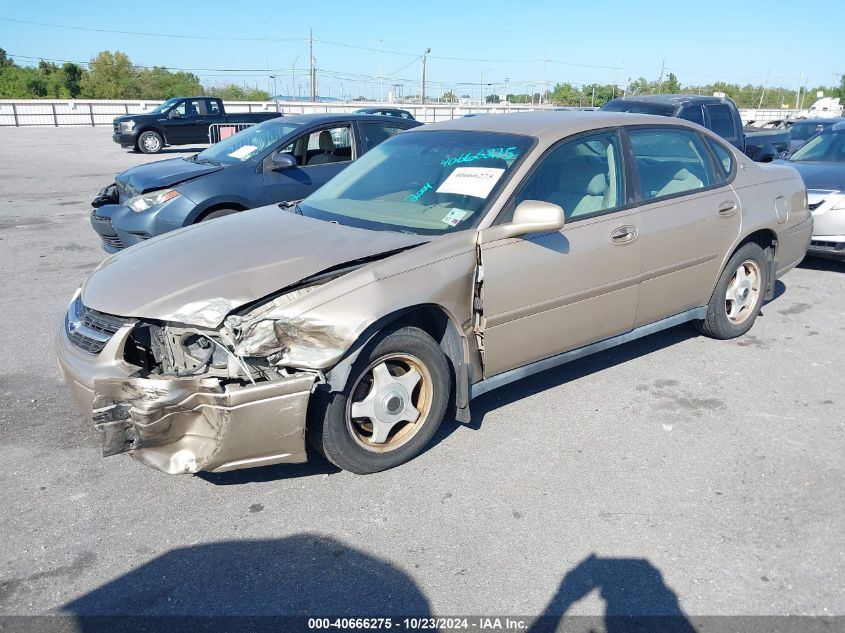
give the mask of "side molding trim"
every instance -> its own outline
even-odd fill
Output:
[[[538,373],[611,348],[693,320],[700,320],[706,318],[707,306],[701,306],[634,329],[622,334],[606,339],[510,370],[481,381],[471,386],[470,397],[474,398],[497,388]]]

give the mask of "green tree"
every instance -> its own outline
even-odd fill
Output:
[[[670,72],[667,77],[663,82],[661,92],[664,94],[677,94],[681,92],[681,85],[678,79],[674,73]]]
[[[6,68],[15,66],[13,59],[9,58],[5,50],[0,47],[0,68]]]
[[[452,91],[448,91],[442,95],[441,99],[449,103],[457,102],[458,98]]]
[[[490,94],[485,97],[485,102],[488,103],[492,104],[496,104],[500,103],[501,100],[499,95],[495,94]]]
[[[63,64],[59,71],[59,75],[58,80],[63,94],[61,96],[65,97],[76,98],[81,94],[82,88],[82,81],[85,71],[81,66],[68,62]]]
[[[234,84],[229,84],[224,86],[218,87],[211,90],[210,94],[217,96],[224,100],[233,101],[266,101],[270,100],[271,95],[266,91],[255,88],[250,88],[238,86]]]
[[[95,56],[89,64],[89,71],[83,82],[83,93],[85,97],[97,99],[119,99],[136,98],[140,96],[137,81],[138,73],[125,53],[119,52],[102,51]]]

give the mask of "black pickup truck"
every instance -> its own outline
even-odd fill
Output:
[[[788,130],[749,129],[743,127],[738,108],[732,100],[728,98],[676,94],[672,95],[648,95],[618,98],[607,102],[599,109],[606,111],[661,115],[685,119],[706,127],[732,144],[754,161],[761,162],[769,162],[780,157],[789,151],[790,136]]]
[[[124,147],[130,147],[144,153],[153,154],[160,152],[165,145],[203,144],[209,142],[209,126],[213,124],[230,123],[259,123],[282,115],[276,112],[226,114],[223,103],[218,97],[176,97],[169,99],[148,113],[128,115],[116,117],[113,122],[114,130],[113,141]]]

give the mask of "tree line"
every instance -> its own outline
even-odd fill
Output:
[[[162,100],[175,96],[212,94],[227,100],[264,101],[269,100],[271,95],[265,91],[230,84],[206,89],[197,76],[189,72],[173,72],[163,67],[146,68],[134,65],[126,54],[121,52],[102,51],[92,58],[86,67],[68,61],[59,66],[55,63],[41,60],[36,67],[20,66],[0,47],[0,98],[34,99],[39,98],[127,99]]]
[[[134,65],[126,54],[121,52],[101,51],[86,66],[70,62],[60,65],[42,60],[34,67],[17,65],[0,47],[0,98],[67,98],[163,100],[174,96],[211,94],[232,101],[268,101],[272,96],[263,90],[230,84],[208,88],[204,87],[197,76],[189,72],[173,72],[164,67],[145,68]],[[826,97],[839,97],[845,102],[845,74],[837,86],[818,86],[804,90],[798,95],[798,89],[748,84],[744,85],[721,82],[684,87],[672,72],[665,77],[652,82],[641,76],[623,88],[610,84],[587,84],[557,83],[552,90],[542,93],[507,94],[508,101],[515,104],[548,103],[563,106],[600,106],[615,97],[626,95],[671,94],[683,93],[709,95],[719,92],[733,99],[740,108],[778,109],[782,107],[795,108],[797,102],[807,109],[821,90]],[[447,102],[456,102],[459,98],[450,91],[440,97]],[[501,97],[495,93],[485,96],[486,103],[498,103]]]

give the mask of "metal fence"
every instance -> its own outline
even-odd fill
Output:
[[[0,100],[0,127],[19,127],[28,126],[51,127],[72,127],[111,126],[113,118],[117,116],[151,112],[161,102],[155,101],[121,100],[38,100]],[[430,103],[425,105],[411,104],[348,102],[271,101],[267,102],[224,102],[228,113],[263,112],[278,112],[285,115],[315,113],[349,113],[363,107],[401,108],[409,111],[419,120],[426,123],[451,119],[470,114],[497,114],[548,109],[553,106],[541,106],[506,104],[485,105]],[[764,110],[741,109],[742,122],[781,120],[799,115],[807,116],[807,110],[799,111],[786,109]]]
[[[120,100],[39,100],[0,100],[0,127],[88,127],[95,126],[110,127],[115,116],[148,113],[160,104],[156,101]],[[349,113],[363,107],[397,107],[410,111],[419,121],[428,122],[447,120],[469,114],[519,112],[539,109],[543,106],[517,105],[489,105],[485,106],[452,104],[428,104],[424,107],[418,104],[319,102],[224,102],[227,113],[266,112],[278,112],[286,115],[316,113]]]

